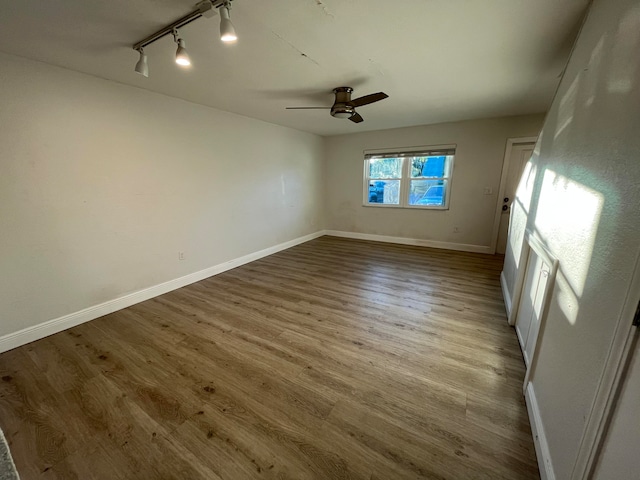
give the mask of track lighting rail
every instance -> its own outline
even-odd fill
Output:
[[[196,5],[197,9],[151,35],[144,39],[134,44],[132,48],[137,51],[167,35],[172,34],[173,31],[186,25],[203,16],[208,17],[214,16],[217,13],[215,9],[223,6],[227,6],[230,4],[230,0],[204,0]]]

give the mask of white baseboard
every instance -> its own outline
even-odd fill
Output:
[[[529,382],[525,391],[525,396],[527,407],[537,458],[541,480],[555,480],[555,476],[552,464],[549,447],[547,441],[544,431],[539,409],[533,388],[533,384]]]
[[[515,328],[514,328],[521,350],[526,369],[528,370],[530,366],[530,364],[528,356],[526,352],[526,346],[520,333],[520,331],[517,327]]]
[[[504,274],[503,270],[500,275],[500,281],[503,297],[504,302],[507,315],[507,319],[511,316],[512,302],[511,295],[508,288]]]
[[[158,296],[240,266],[322,236],[326,233],[322,230],[241,257],[150,287],[105,302],[28,328],[0,337],[0,353],[10,350],[97,318]]]
[[[445,249],[477,253],[494,254],[490,246],[475,245],[420,239],[416,239],[372,234],[331,230],[325,230],[325,235],[363,240],[409,245]]]

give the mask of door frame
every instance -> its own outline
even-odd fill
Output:
[[[617,403],[619,390],[625,380],[626,365],[631,359],[634,337],[639,334],[636,327],[632,325],[637,309],[640,304],[640,251],[635,258],[634,272],[629,286],[621,313],[617,319],[614,335],[599,383],[595,398],[591,407],[577,456],[571,476],[571,480],[584,480],[591,477],[595,468]]]
[[[528,229],[525,231],[519,265],[524,267],[519,269],[514,290],[513,306],[508,319],[509,324],[515,327],[515,324],[525,283],[530,253],[533,250],[544,263],[549,266],[549,270],[548,277],[541,303],[539,315],[539,320],[535,330],[529,333],[529,336],[533,335],[533,341],[531,355],[526,370],[523,386],[523,392],[526,391],[527,386],[532,377],[535,367],[539,349],[538,340],[540,333],[543,329],[559,265],[559,261],[549,251],[533,232]]]
[[[538,138],[537,136],[532,136],[528,137],[515,137],[507,139],[502,168],[501,176],[496,203],[496,209],[492,233],[492,238],[490,248],[492,254],[496,253],[498,239],[500,220],[502,212],[502,203],[501,199],[504,198],[504,193],[506,186],[506,180],[510,163],[510,158],[514,145],[530,143],[536,143]]]

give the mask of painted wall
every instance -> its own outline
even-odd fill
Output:
[[[323,229],[323,138],[21,58],[0,53],[0,336],[91,306]],[[177,260],[179,251],[185,252],[185,261]]]
[[[530,229],[559,261],[559,270],[546,321],[539,342],[539,351],[533,375],[533,384],[557,479],[570,478],[582,436],[613,335],[631,281],[633,268],[640,248],[640,83],[640,4],[635,0],[595,0],[576,45],[545,123],[533,157],[525,172],[517,194],[504,271],[509,290],[513,293],[525,228]]]
[[[537,136],[544,118],[540,115],[531,115],[459,122],[360,133],[327,138],[326,189],[326,215],[327,229],[488,247],[491,243],[498,191],[507,138],[514,137]],[[363,207],[363,151],[401,147],[446,145],[457,144],[451,188],[450,210],[424,210],[393,208]],[[493,195],[483,195],[485,186],[493,189]],[[454,227],[458,227],[460,233],[453,233]]]
[[[622,386],[618,403],[614,411],[611,422],[593,478],[597,480],[628,480],[638,476],[640,469],[640,455],[638,455],[638,447],[640,443],[640,342],[636,341],[633,351],[631,361]]]

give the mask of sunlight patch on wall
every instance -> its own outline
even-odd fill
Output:
[[[522,201],[522,205],[525,215],[529,213],[533,189],[536,177],[537,165],[532,160],[533,156],[527,163],[524,168],[522,176],[516,192],[516,198]]]
[[[560,105],[558,111],[558,116],[557,127],[554,135],[554,139],[557,139],[567,128],[573,121],[574,113],[578,90],[581,79],[581,74],[578,74],[573,81],[565,94],[560,101]]]
[[[530,208],[537,170],[537,165],[534,160],[540,142],[539,140],[531,158],[525,165],[522,176],[518,185],[515,198],[511,206],[510,229],[508,240],[512,254],[515,255],[514,260],[516,264],[516,268],[519,268],[519,259],[523,237]]]
[[[559,303],[570,324],[574,324],[576,319],[578,300],[582,296],[600,220],[604,199],[601,193],[551,170],[546,170],[544,176],[535,223],[536,231],[547,233],[545,241],[563,251],[559,256],[568,260],[559,265],[563,275],[558,275]]]
[[[600,71],[600,66],[603,54],[605,36],[603,35],[591,53],[589,64],[589,69],[595,72]],[[585,94],[582,96],[587,98],[584,102],[585,107],[590,107],[594,102],[596,98],[598,85],[597,78],[589,76],[585,86]]]
[[[629,93],[632,89],[638,66],[638,61],[627,61],[637,56],[638,49],[640,45],[640,5],[637,5],[630,9],[620,23],[616,37],[615,36],[616,49],[619,53],[612,58],[611,66],[607,76],[607,88],[609,92],[622,95]]]

